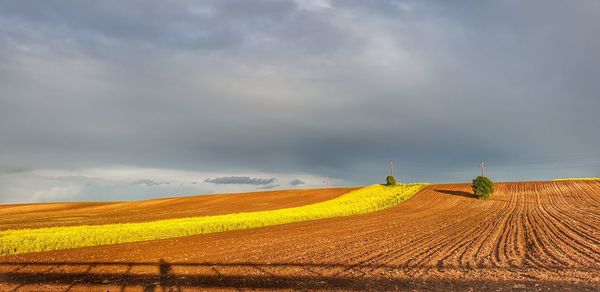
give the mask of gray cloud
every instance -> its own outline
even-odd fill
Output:
[[[385,178],[387,161],[394,159],[400,181],[467,181],[478,172],[478,160],[487,160],[490,175],[499,180],[546,179],[563,176],[600,176],[600,135],[593,135],[600,126],[598,115],[600,84],[594,80],[600,74],[599,2],[534,1],[458,2],[450,4],[442,1],[330,1],[321,7],[308,1],[214,1],[166,3],[162,1],[48,1],[0,1],[0,164],[29,169],[107,168],[120,165],[232,174],[304,174],[341,179],[353,184],[368,184]],[[7,177],[0,187],[0,196],[17,194]],[[103,185],[104,190],[120,191]]]
[[[217,177],[212,179],[208,178],[203,181],[215,184],[237,184],[260,185],[269,185],[277,181],[276,178],[253,178],[246,176],[231,176],[227,177]]]
[[[140,179],[142,180],[138,180],[132,183],[134,185],[141,185],[145,186],[152,187],[163,185],[169,185],[170,183],[171,182],[163,181],[158,181],[150,179]]]
[[[268,184],[270,185],[265,185],[257,187],[257,189],[268,190],[274,189],[279,187],[281,185],[277,184]]]
[[[289,182],[289,184],[293,186],[302,185],[300,184],[305,184],[305,182],[301,180],[297,179],[295,179]]]
[[[29,172],[33,170],[33,169],[25,167],[4,166],[3,166],[0,166],[0,173],[7,174],[16,174]]]

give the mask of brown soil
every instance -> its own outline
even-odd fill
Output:
[[[433,185],[406,202],[387,210],[363,215],[172,239],[0,257],[0,290],[94,290],[103,291],[132,290],[136,291],[171,290],[227,290],[240,289],[263,290],[283,289],[290,290],[450,290],[471,291],[542,290],[547,291],[582,290],[599,291],[600,284],[600,182],[567,182],[497,183],[497,191],[491,199],[484,201],[473,198],[468,184]]]
[[[34,204],[0,205],[0,230],[12,229],[75,225],[86,225],[131,222],[140,222],[161,219],[223,214],[254,211],[269,210],[306,205],[331,199],[357,188],[330,188],[328,189],[287,190],[231,194],[206,195],[126,202],[89,202]]]

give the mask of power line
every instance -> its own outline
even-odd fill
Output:
[[[545,166],[515,167],[498,165],[492,164],[496,170],[507,171],[520,170],[553,169],[557,169],[580,168],[600,168],[600,165],[574,165],[552,166]],[[408,172],[431,172],[431,169],[436,168],[442,168],[440,167],[413,167],[405,165],[402,169],[407,170],[411,170]],[[474,168],[476,167],[473,163],[469,166],[442,167],[449,171],[453,168],[460,168],[465,170],[469,168]],[[489,166],[489,164],[485,164],[485,166]]]
[[[554,158],[531,160],[507,161],[498,161],[496,162],[492,161],[491,163],[497,166],[504,166],[521,165],[544,164],[555,162],[568,161],[584,160],[597,159],[600,155],[576,155],[572,156],[566,156]],[[459,164],[451,163],[427,163],[411,162],[407,162],[403,165],[408,165],[412,168],[442,168],[473,167],[473,164],[469,163],[468,164],[458,163]]]
[[[474,166],[473,164],[453,164],[455,165],[449,164],[422,164],[404,163],[404,165],[410,167],[411,169],[416,168],[422,169],[443,168],[470,168]],[[563,159],[561,160],[557,160],[549,161],[551,160],[541,161],[534,161],[518,163],[518,162],[488,162],[496,166],[501,167],[519,166],[522,165],[526,166],[529,165],[539,165],[548,164],[553,162],[570,161],[574,161],[576,160]],[[582,158],[578,160],[583,160]]]
[[[481,176],[485,176],[485,166],[484,161],[480,161],[480,164]]]

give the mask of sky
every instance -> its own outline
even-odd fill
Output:
[[[0,203],[128,200],[200,194],[360,185],[384,182],[393,159],[397,179],[402,182],[467,182],[480,173],[479,160],[486,162],[486,175],[497,181],[545,180],[560,177],[600,177],[600,0],[468,1],[342,1],[326,0],[102,1],[46,1],[8,0],[0,2]]]

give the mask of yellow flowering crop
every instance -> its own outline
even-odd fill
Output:
[[[328,201],[297,207],[266,211],[236,213],[223,215],[181,218],[161,220],[138,223],[128,223],[96,225],[70,226],[0,231],[0,254],[3,255],[63,249],[110,244],[151,240],[252,228],[327,218],[352,215],[366,213],[383,209],[393,206],[411,197],[428,184],[406,184],[394,186],[373,185],[350,192]]]

